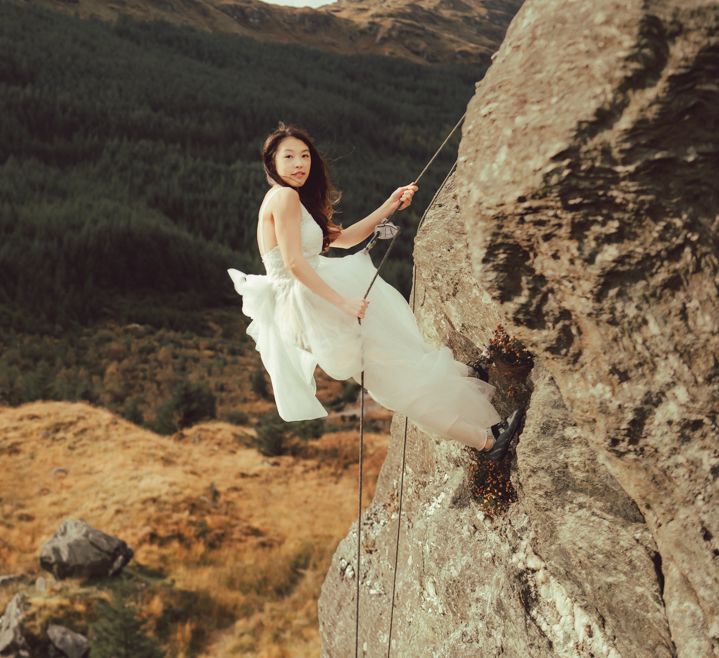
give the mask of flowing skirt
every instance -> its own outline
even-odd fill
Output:
[[[422,336],[411,308],[400,292],[378,275],[367,297],[370,302],[361,323],[309,289],[297,279],[280,279],[265,275],[248,275],[229,269],[235,288],[243,297],[243,312],[253,319],[248,328],[272,381],[278,413],[286,422],[327,416],[327,412],[317,399],[314,371],[317,364],[331,377],[338,380],[354,379],[359,384],[363,368],[365,389],[374,400],[389,410],[405,415],[424,431],[446,438],[455,438],[480,449],[484,443],[485,430],[501,419],[491,402],[496,387],[470,375],[472,368],[455,359],[447,345],[430,345]],[[319,275],[342,296],[362,298],[377,271],[368,253],[360,251],[340,258],[317,256],[314,266]],[[477,439],[467,438],[467,428],[477,428]]]

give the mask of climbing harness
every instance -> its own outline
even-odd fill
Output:
[[[360,589],[360,565],[362,509],[363,457],[364,429],[364,355],[361,349],[360,431],[358,489],[359,493],[358,501],[356,591],[355,630],[355,658],[359,658],[359,611]],[[393,574],[392,600],[390,612],[390,621],[387,652],[387,658],[390,658],[391,648],[399,543],[402,512],[403,489],[408,422],[405,415],[399,502]],[[376,226],[370,240],[363,250],[367,254],[378,240],[391,239],[389,244],[364,295],[365,300],[400,231],[399,227],[390,221],[401,204],[400,203],[394,212]],[[452,166],[426,208],[417,227],[418,231],[437,198],[456,168],[457,159]],[[466,117],[466,111],[436,151],[414,182],[416,184]],[[411,306],[413,314],[415,310],[416,284],[416,266],[413,262]],[[361,326],[361,317],[357,321]]]

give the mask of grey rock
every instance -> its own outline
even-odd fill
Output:
[[[63,626],[55,624],[50,624],[47,629],[47,635],[53,647],[62,652],[62,655],[68,658],[86,658],[89,654],[89,643],[86,637]]]
[[[526,383],[531,396],[524,426],[505,474],[516,494],[492,509],[485,469],[474,450],[409,429],[396,595],[392,632],[392,655],[447,658],[588,656],[710,658],[719,656],[719,518],[716,511],[719,468],[717,441],[719,226],[719,5],[703,0],[601,1],[569,4],[560,0],[528,0],[513,21],[487,75],[476,87],[462,131],[457,171],[428,216],[415,241],[417,317],[426,339],[448,345],[459,360],[476,359],[499,323],[533,352],[535,365]],[[390,446],[373,499],[362,518],[359,645],[364,656],[387,655],[404,419],[395,415]],[[323,657],[354,655],[357,522],[336,550],[318,602]],[[496,405],[504,416],[515,403],[500,377]]]
[[[58,579],[69,577],[96,577],[113,576],[120,572],[135,553],[124,541],[95,529],[82,520],[66,519],[52,538],[43,544],[40,553],[40,566],[51,573]]]
[[[0,656],[11,658],[30,658],[30,648],[22,632],[22,620],[26,602],[25,596],[21,593],[17,593],[9,602],[0,620]]]
[[[473,490],[477,454],[453,441],[439,440],[418,432],[410,423],[391,655],[464,658],[486,655],[533,656],[630,656],[638,658],[671,657],[673,648],[655,570],[655,545],[641,513],[604,465],[597,464],[593,450],[571,417],[549,372],[537,364],[531,374],[532,394],[511,477],[518,487],[518,498],[499,516],[491,517]],[[366,646],[365,656],[385,655],[388,639],[404,418],[395,415],[389,452],[380,474],[375,498],[363,515],[361,566],[360,646]],[[357,523],[336,550],[318,602],[324,657],[352,655],[354,644],[354,605]],[[464,356],[467,344],[459,340],[433,291],[451,291],[451,287],[421,287],[423,324],[430,317],[442,329],[435,338],[450,345],[455,353]],[[455,253],[440,274],[443,281],[452,280],[451,270],[464,260]],[[476,298],[463,311],[492,317]],[[504,398],[497,405],[506,412],[510,403]],[[438,236],[435,245],[440,250],[446,236]]]
[[[719,151],[719,5],[706,1],[596,2],[567,13],[565,2],[528,2],[511,25],[497,58],[470,103],[459,154],[457,196],[473,259],[469,276],[500,305],[507,328],[540,356],[556,382],[570,413],[594,450],[644,516],[658,549],[655,564],[673,640],[680,657],[719,656],[719,547],[717,417],[719,362],[717,267]]]

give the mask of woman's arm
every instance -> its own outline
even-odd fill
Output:
[[[383,204],[368,216],[354,223],[347,228],[343,229],[340,235],[331,242],[330,246],[347,249],[361,242],[371,235],[378,224],[389,216],[398,208],[402,210],[411,204],[411,200],[414,193],[419,187],[415,184],[411,184],[397,188]]]
[[[301,212],[300,197],[296,190],[285,187],[276,193],[270,203],[273,203],[273,213],[276,235],[283,260],[285,265],[292,275],[314,292],[331,303],[341,307],[345,298],[327,284],[309,264],[302,253],[300,232]]]
[[[347,249],[352,247],[361,242],[371,235],[378,224],[392,213],[385,201],[385,203],[363,219],[359,220],[348,227],[343,229],[340,235],[330,243],[330,247],[335,247]]]

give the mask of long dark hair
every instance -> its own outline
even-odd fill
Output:
[[[278,174],[275,166],[274,159],[280,142],[286,137],[292,136],[304,142],[310,151],[311,163],[309,175],[303,186],[297,189],[302,203],[310,213],[323,231],[323,241],[322,252],[327,251],[331,243],[339,236],[343,227],[333,222],[334,207],[339,201],[342,195],[332,184],[325,161],[305,129],[279,121],[277,127],[265,140],[262,150],[263,164],[268,183],[290,187]]]

